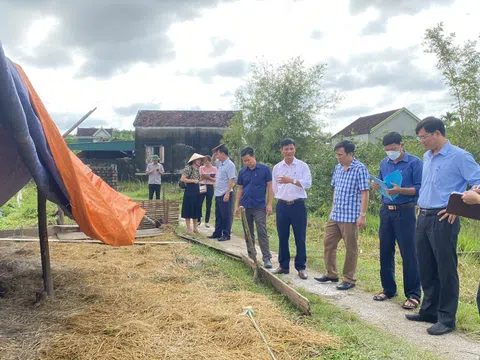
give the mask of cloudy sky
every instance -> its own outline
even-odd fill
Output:
[[[329,64],[325,87],[341,91],[344,98],[335,112],[323,117],[329,131],[339,130],[358,117],[405,106],[420,117],[444,114],[452,101],[437,69],[434,56],[423,52],[422,39],[426,29],[443,22],[447,32],[456,32],[459,42],[477,37],[480,32],[480,6],[477,0],[339,0],[333,1],[305,0],[102,0],[0,0],[0,38],[7,56],[23,67],[59,128],[65,130],[86,112],[96,106],[97,110],[84,125],[131,129],[136,112],[140,109],[231,110],[234,106],[233,92],[244,83],[252,62],[265,61],[277,64],[300,55],[309,66],[323,61]]]

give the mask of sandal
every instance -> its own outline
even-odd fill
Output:
[[[416,309],[419,305],[420,304],[420,300],[414,297],[409,297],[402,306],[402,308],[409,310],[411,310]]]
[[[387,300],[395,296],[396,296],[396,294],[392,296],[387,295],[385,292],[381,292],[373,297],[374,300],[377,301],[382,301]]]

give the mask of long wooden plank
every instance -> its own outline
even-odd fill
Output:
[[[106,244],[98,240],[70,240],[50,239],[48,243],[74,243],[76,244],[83,243],[106,245]],[[133,245],[161,245],[182,244],[188,244],[184,241],[136,241]],[[9,242],[38,242],[40,239],[24,238],[0,238],[0,241]]]
[[[82,232],[70,232],[68,233],[58,233],[57,235],[58,239],[63,240],[84,240],[92,239]],[[134,238],[138,238],[153,237],[162,235],[163,233],[161,230],[156,228],[151,228],[153,229],[141,229],[137,230],[136,237]]]
[[[311,315],[310,304],[309,300],[276,276],[263,267],[259,265],[259,271],[261,279],[265,282],[270,283],[279,292],[284,295],[300,310],[307,315]],[[207,246],[231,257],[241,260],[253,269],[255,270],[256,266],[253,260],[244,255],[240,255],[221,248],[221,247],[215,244],[200,240],[201,239],[177,233],[176,235],[181,238],[190,241]]]
[[[299,308],[303,313],[307,315],[311,315],[310,304],[309,300],[276,276],[263,267],[259,266],[259,271],[261,278],[266,282],[271,283],[274,288],[281,293],[287,296],[291,302]],[[253,260],[246,256],[242,255],[242,261],[251,267],[251,268],[255,270],[256,266]]]

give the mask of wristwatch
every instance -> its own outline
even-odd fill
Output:
[[[296,179],[293,179],[292,183],[295,185],[296,185],[297,181]]]
[[[365,213],[360,213],[360,216],[365,217],[366,217],[367,214]]]

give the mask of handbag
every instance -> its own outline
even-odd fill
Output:
[[[178,185],[180,189],[184,190],[186,187],[186,183],[182,182],[184,181],[179,180]]]
[[[200,184],[199,189],[200,194],[202,194],[207,192],[207,186],[204,184]]]

